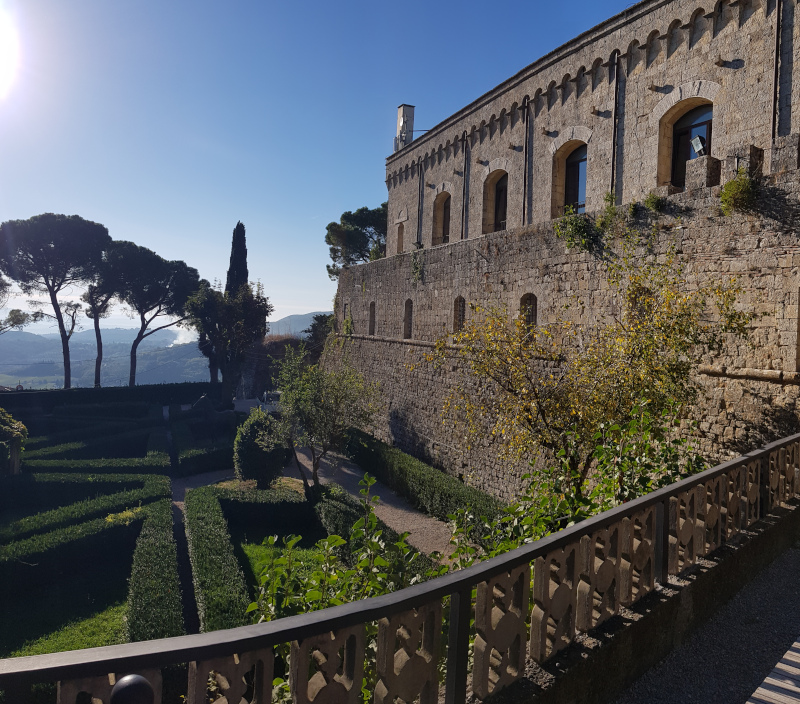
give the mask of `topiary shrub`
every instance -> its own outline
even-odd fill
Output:
[[[723,215],[730,216],[734,211],[745,212],[753,210],[755,205],[756,197],[756,183],[746,172],[744,168],[740,168],[737,172],[736,176],[725,184],[722,188],[720,198]]]
[[[269,414],[259,409],[254,409],[244,423],[239,427],[234,444],[234,466],[237,479],[242,480],[256,480],[260,487],[265,487],[281,475],[284,467],[289,458],[289,451],[284,447],[277,445],[270,450],[265,450],[259,442],[259,438],[269,437],[274,430],[274,421]]]

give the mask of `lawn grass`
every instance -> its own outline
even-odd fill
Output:
[[[10,653],[10,657],[28,656],[125,643],[125,624],[126,604],[117,603],[84,619],[77,619],[62,626],[56,630],[35,640],[26,643],[21,647]]]

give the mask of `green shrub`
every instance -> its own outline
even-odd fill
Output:
[[[152,413],[150,409],[154,409],[160,413],[161,409],[150,403],[138,401],[140,402],[112,402],[55,406],[52,411],[53,416],[83,417],[88,418],[100,418],[105,419],[109,417],[131,419],[138,419],[145,418]]]
[[[554,222],[554,231],[557,237],[565,242],[567,248],[582,251],[590,251],[595,248],[599,237],[598,229],[587,215],[576,213],[573,206],[566,206],[564,216]]]
[[[181,451],[178,462],[177,476],[188,476],[208,472],[233,468],[233,448],[230,444],[222,447],[198,448],[192,448]]]
[[[259,487],[264,488],[281,475],[284,468],[290,456],[290,452],[287,448],[277,446],[268,451],[262,448],[258,441],[259,436],[269,433],[272,425],[271,416],[259,409],[254,409],[244,423],[239,427],[234,444],[233,457],[236,475],[239,480],[257,480]]]
[[[738,169],[736,176],[722,186],[720,198],[722,212],[726,216],[730,216],[734,211],[745,212],[753,210],[756,202],[756,183],[747,173],[743,167]]]
[[[350,540],[356,521],[366,516],[363,504],[335,483],[324,486],[319,501],[315,504],[314,509],[327,535],[338,535],[348,542],[339,553],[339,557],[346,563],[352,564],[355,558],[364,547],[360,544],[352,544]],[[382,533],[384,542],[394,544],[399,540],[399,534],[377,518],[378,528]],[[417,558],[416,564],[418,569],[423,573],[433,567],[433,562],[427,555],[420,553]]]
[[[150,429],[138,429],[133,431],[111,435],[104,435],[90,439],[73,442],[67,442],[57,445],[41,447],[26,452],[26,458],[37,459],[59,458],[68,459],[83,459],[145,457],[147,450],[147,446],[150,434]]]
[[[246,625],[249,621],[246,610],[250,602],[245,578],[234,552],[228,527],[215,490],[208,487],[188,491],[185,503],[186,531],[196,599],[201,628],[204,632]]]
[[[172,529],[171,501],[161,500],[151,506],[145,520],[134,551],[127,603],[127,637],[130,642],[156,639],[183,635],[184,631],[177,559],[177,550]]]
[[[125,555],[131,555],[147,509],[139,507],[39,534],[0,546],[0,597],[23,594],[31,590],[41,589],[45,585],[59,582],[85,570],[97,570],[103,561],[116,564]]]
[[[148,474],[167,474],[170,470],[170,460],[168,455],[161,453],[153,453],[143,457],[132,457],[85,459],[80,460],[72,459],[41,459],[25,457],[23,461],[23,471],[31,473],[47,472],[52,473],[71,473],[84,474],[88,472],[93,473],[125,473]]]
[[[72,442],[94,438],[101,436],[121,433],[129,431],[134,427],[129,420],[110,421],[99,423],[95,419],[91,421],[87,420],[86,426],[30,437],[26,443],[26,450],[29,451],[43,447],[57,445],[67,442]]]
[[[651,190],[645,198],[643,202],[644,206],[650,211],[655,214],[661,213],[666,206],[666,198],[660,196]]]
[[[362,469],[372,475],[409,501],[417,509],[444,522],[459,509],[469,507],[477,523],[484,524],[501,515],[503,507],[501,502],[479,490],[463,483],[457,479],[418,460],[396,448],[391,447],[360,431],[352,430],[347,445],[346,452]]]
[[[113,493],[86,499],[25,517],[0,528],[0,544],[15,540],[20,540],[33,534],[77,524],[93,518],[115,513],[142,505],[159,498],[167,498],[171,496],[169,479],[163,476],[145,475],[111,475],[100,478],[100,482],[89,476],[84,477],[85,490],[94,489],[105,479],[113,479],[107,484],[123,484],[140,483],[140,488],[133,489],[129,488]],[[59,489],[63,486],[60,475],[49,475],[57,481]]]

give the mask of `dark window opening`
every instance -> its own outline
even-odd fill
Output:
[[[412,339],[413,323],[413,302],[409,298],[405,303],[403,339]]]
[[[462,331],[465,323],[466,307],[466,303],[463,297],[460,296],[455,299],[453,310],[453,330],[454,334]]]
[[[531,293],[529,293],[522,296],[520,300],[520,314],[527,326],[535,326],[537,323],[537,299],[535,295]]]
[[[703,155],[707,155],[711,152],[713,105],[707,104],[691,110],[676,122],[673,128],[672,185],[682,188],[686,185],[686,163],[701,156],[693,147],[691,142],[695,137],[699,138],[703,148]]]
[[[403,252],[404,242],[403,244],[404,232],[404,226],[402,223],[398,226],[397,235],[397,253],[399,254]]]
[[[508,174],[504,174],[497,182],[495,186],[494,215],[494,227],[495,231],[506,230],[507,206]]]
[[[371,302],[369,308],[369,318],[368,335],[375,335],[375,302]]]
[[[582,145],[574,150],[567,158],[565,176],[565,209],[570,206],[578,213],[585,213],[587,162],[588,150],[587,145]]]

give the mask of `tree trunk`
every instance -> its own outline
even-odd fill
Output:
[[[71,389],[71,370],[69,344],[69,338],[66,331],[62,314],[57,299],[55,291],[49,289],[50,300],[53,307],[58,326],[59,332],[61,337],[64,374],[64,389]]]
[[[143,338],[144,329],[141,329],[138,334],[132,345],[130,355],[130,363],[129,386],[133,388],[136,384],[137,352],[138,347]]]
[[[219,383],[219,369],[218,365],[215,360],[210,359],[208,364],[210,375],[210,383],[215,384]]]
[[[297,467],[304,485],[305,490],[307,495],[310,489],[310,486],[308,482],[307,476],[301,464],[296,451],[296,447],[292,444],[291,450],[293,455],[296,466]]]
[[[95,365],[94,386],[96,388],[101,388],[101,368],[103,356],[103,350],[102,339],[99,320],[99,314],[96,313],[93,320],[95,332],[97,353]]]
[[[22,438],[12,438],[9,444],[9,467],[11,476],[20,474],[20,465],[22,445]]]

